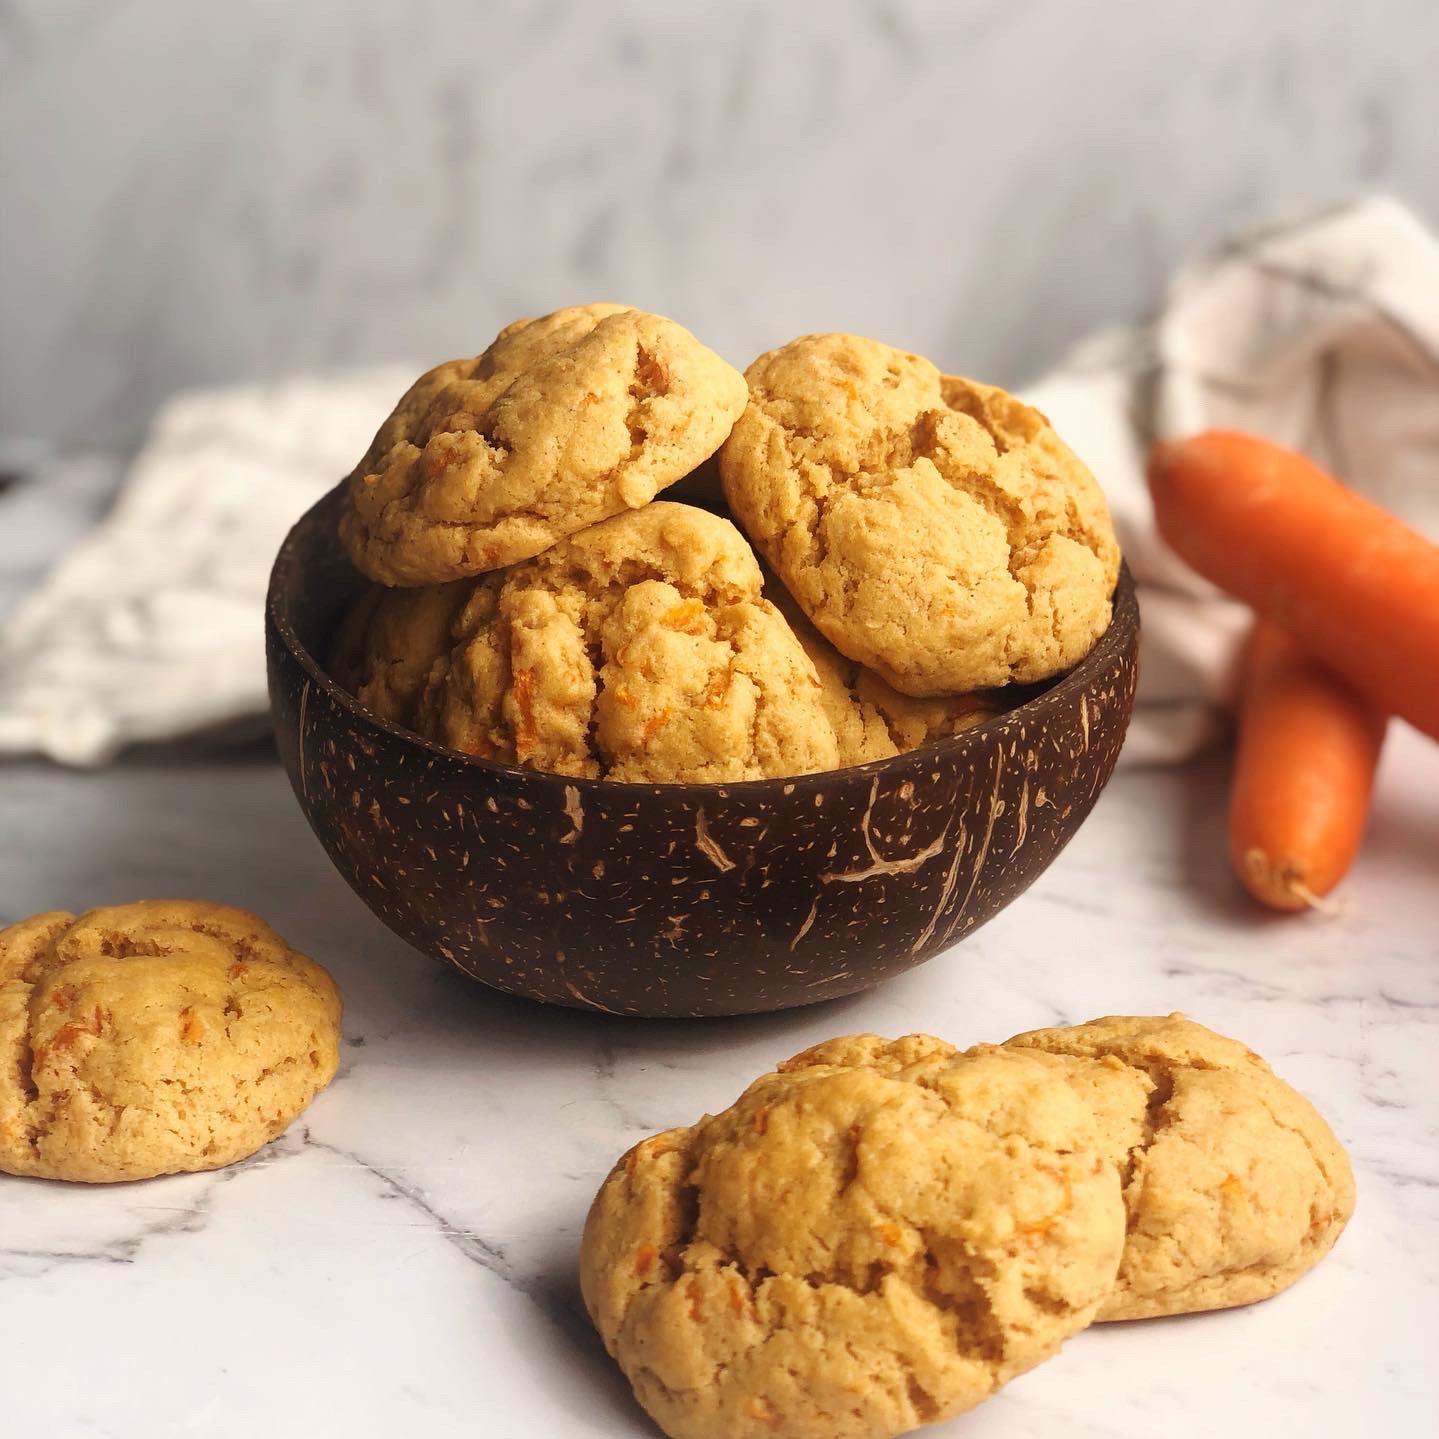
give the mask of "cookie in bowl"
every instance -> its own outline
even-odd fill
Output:
[[[691,473],[716,451],[744,406],[747,388],[740,374],[678,324],[661,316],[608,303],[567,308],[508,326],[478,358],[446,362],[423,375],[398,402],[349,480],[340,534],[354,565],[371,579],[393,586],[419,586],[464,578],[526,560],[590,524],[645,504],[660,490]]]
[[[942,373],[928,360],[858,336],[809,335],[761,357],[746,372],[750,401],[720,452],[720,470],[730,510],[807,615],[837,650],[878,673],[895,689],[920,698],[1051,679],[1083,659],[1109,624],[1120,558],[1102,491],[1086,467],[1061,441],[1041,414],[997,388]]]
[[[771,579],[764,591],[784,616],[815,669],[821,688],[821,701],[835,733],[840,766],[855,765],[913,750],[930,740],[959,734],[1002,712],[997,694],[980,693],[917,699],[894,690],[879,675],[841,654],[817,631],[782,585]]]
[[[525,564],[478,582],[455,625],[456,644],[433,672],[416,721],[420,732],[456,750],[571,776],[657,783],[722,782],[801,774],[836,767],[837,748],[813,666],[778,611],[762,597],[762,576],[748,543],[731,523],[695,507],[660,501],[591,527]]]
[[[339,629],[329,658],[329,673],[370,711],[384,719],[414,729],[417,709],[434,664],[448,654],[452,641],[452,628],[472,592],[471,582],[459,581],[446,585],[391,589],[373,583],[360,593]]]
[[[332,1078],[337,1067],[341,1002],[327,971],[289,947],[262,919],[229,906],[194,900],[145,900],[88,911],[40,913],[0,931],[0,1145],[0,1173],[97,1183],[219,1168],[246,1157],[283,1132]]]

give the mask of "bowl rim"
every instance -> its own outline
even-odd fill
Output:
[[[834,776],[876,772],[931,751],[957,755],[1013,720],[1060,707],[1078,692],[1087,689],[1095,672],[1106,667],[1138,638],[1139,616],[1133,576],[1123,558],[1111,597],[1111,620],[1084,658],[1035,695],[955,735],[937,737],[907,751],[857,764],[793,775],[745,780],[652,782],[569,776],[494,760],[449,748],[371,712],[334,680],[300,640],[281,601],[282,585],[290,565],[296,564],[295,535],[320,508],[334,504],[345,487],[343,481],[307,508],[288,530],[272,565],[266,596],[266,614],[285,649],[306,675],[307,682],[319,686],[329,699],[367,727],[449,762],[545,788],[575,787],[586,793],[698,791],[719,796],[737,790],[748,792],[790,786],[792,791],[818,789]]]

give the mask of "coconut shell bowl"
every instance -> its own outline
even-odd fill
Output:
[[[339,489],[312,508],[292,529],[274,565],[266,609],[269,685],[279,751],[302,810],[339,873],[388,927],[417,949],[497,989],[546,1002],[631,1016],[698,1017],[773,1011],[866,990],[945,951],[1008,905],[1046,869],[1084,821],[1112,772],[1132,713],[1140,623],[1131,576],[1121,574],[1110,628],[1080,666],[978,727],[891,758],[830,772],[731,784],[633,784],[555,776],[449,751],[372,715],[327,676],[320,659],[360,582],[336,540]]]

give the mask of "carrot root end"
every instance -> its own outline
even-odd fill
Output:
[[[1328,915],[1342,913],[1343,905],[1313,890],[1303,879],[1301,868],[1291,861],[1276,861],[1261,848],[1254,846],[1244,850],[1241,862],[1241,878],[1251,895],[1272,907],[1292,912],[1308,909]]]

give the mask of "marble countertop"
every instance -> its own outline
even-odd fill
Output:
[[[582,1318],[575,1282],[576,1239],[590,1197],[615,1156],[640,1136],[726,1105],[751,1076],[804,1045],[838,1031],[931,1029],[961,1044],[1110,1012],[1183,1011],[1248,1041],[1315,1100],[1350,1147],[1358,1173],[1359,1211],[1331,1257],[1294,1290],[1251,1310],[1090,1330],[984,1408],[934,1433],[1012,1439],[1063,1432],[1071,1439],[1430,1432],[1439,1401],[1432,1337],[1439,1328],[1439,1059],[1438,749],[1398,729],[1386,754],[1374,828],[1339,914],[1290,919],[1260,916],[1238,897],[1221,861],[1223,756],[1181,771],[1122,774],[1070,848],[1027,895],[959,948],[871,995],[768,1018],[660,1025],[543,1009],[492,994],[423,960],[387,934],[333,874],[270,756],[148,755],[93,775],[11,764],[0,781],[7,861],[0,873],[0,918],[153,894],[201,894],[255,908],[335,971],[348,1001],[341,1075],[286,1137],[227,1172],[102,1189],[0,1178],[0,1324],[7,1433],[114,1436],[347,1434],[634,1435],[652,1434]]]

